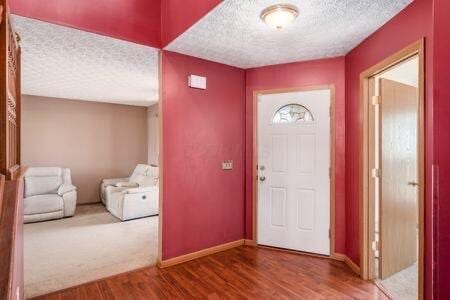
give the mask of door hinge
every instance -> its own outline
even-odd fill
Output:
[[[333,177],[332,176],[331,166],[330,168],[329,166],[329,178]]]
[[[372,177],[375,178],[380,178],[381,176],[381,169],[377,168],[373,168],[375,169],[372,169]]]
[[[329,110],[329,116],[332,117],[332,108],[330,105]]]
[[[372,251],[377,252],[375,251],[379,251],[379,242],[375,241],[372,241]]]
[[[372,105],[379,105],[381,102],[381,97],[379,96],[373,96],[372,99]]]
[[[331,230],[330,228],[328,234],[329,232],[329,239],[331,239]]]

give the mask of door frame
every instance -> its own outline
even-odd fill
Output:
[[[328,85],[319,85],[299,87],[277,89],[257,90],[253,92],[253,105],[252,109],[253,115],[253,140],[252,163],[252,189],[253,193],[252,204],[252,242],[257,245],[257,217],[258,195],[258,172],[257,168],[258,160],[258,97],[262,95],[290,93],[297,92],[304,92],[320,90],[330,90],[330,253],[329,257],[337,259],[335,252],[335,147],[335,84],[330,84]],[[312,253],[304,253],[316,255]]]
[[[424,116],[425,118],[424,109],[425,88],[424,81],[424,39],[422,38],[366,70],[360,74],[360,97],[361,101],[360,110],[360,119],[362,123],[360,130],[360,173],[359,177],[360,193],[360,254],[360,263],[361,277],[366,280],[374,279],[374,260],[370,250],[373,233],[374,223],[374,208],[369,200],[373,198],[371,182],[371,169],[372,161],[369,149],[374,143],[374,137],[373,132],[375,124],[370,121],[373,110],[372,99],[370,99],[370,91],[373,87],[370,79],[392,67],[401,63],[417,55],[419,62],[418,121],[418,178],[419,184],[418,189],[419,215],[419,238],[418,261],[418,283],[419,299],[423,299],[424,241],[424,197],[425,193],[424,164],[424,147],[425,139]]]

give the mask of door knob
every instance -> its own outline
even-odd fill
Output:
[[[261,182],[264,182],[266,178],[264,177],[266,176],[260,176],[259,178]]]
[[[419,185],[416,181],[412,181],[408,182],[408,185],[415,187]]]

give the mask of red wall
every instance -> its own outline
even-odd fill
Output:
[[[360,188],[358,183],[360,172],[360,129],[362,125],[360,114],[360,77],[361,72],[424,36],[426,40],[426,146],[426,181],[431,184],[431,167],[433,159],[432,134],[433,130],[432,117],[433,110],[432,75],[433,62],[432,57],[432,16],[433,0],[415,0],[411,5],[401,12],[346,56],[346,201],[346,238],[346,245],[347,255],[358,265],[360,261],[359,236],[359,202]],[[432,255],[432,202],[431,187],[427,184],[426,191],[426,241],[427,245],[426,256],[427,296],[431,297]]]
[[[50,0],[9,0],[11,12],[18,15],[41,20],[82,30],[96,33],[112,37],[158,48],[161,44],[161,0]]]
[[[438,170],[437,175],[437,183],[436,187],[438,200],[436,206],[438,209],[436,216],[437,223],[436,254],[438,266],[435,287],[437,287],[435,293],[441,299],[450,299],[450,293],[450,247],[450,150],[450,136],[449,132],[450,124],[450,49],[450,20],[448,14],[450,11],[450,1],[446,0],[435,0],[434,19],[434,86],[434,144],[435,164]]]
[[[245,74],[244,70],[174,53],[164,51],[162,55],[163,115],[163,191],[164,195],[163,210],[163,259],[167,259],[228,242],[244,238],[244,173],[245,83]],[[187,86],[188,74],[207,76],[207,90],[192,89]],[[234,161],[234,169],[230,171],[221,171],[221,161],[230,159]]]
[[[252,171],[253,135],[253,92],[259,90],[299,87],[303,87],[317,85],[327,85],[334,84],[336,91],[336,167],[336,252],[345,253],[345,62],[344,58],[327,59],[271,66],[247,70],[246,77],[246,195],[246,213],[245,234],[246,238],[251,239],[253,226],[252,213],[252,203],[253,195],[252,186],[253,182]]]
[[[190,27],[220,3],[223,1],[221,0],[162,0],[162,47],[166,46]]]
[[[219,4],[222,0],[99,0],[9,0],[12,13],[23,16],[91,32],[158,48],[163,48],[194,24]]]

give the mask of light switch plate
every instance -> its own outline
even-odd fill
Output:
[[[222,170],[232,170],[233,168],[233,160],[226,160],[222,162]]]
[[[205,90],[206,88],[206,77],[204,77],[196,75],[189,75],[188,80],[188,86],[192,88],[202,89]]]

